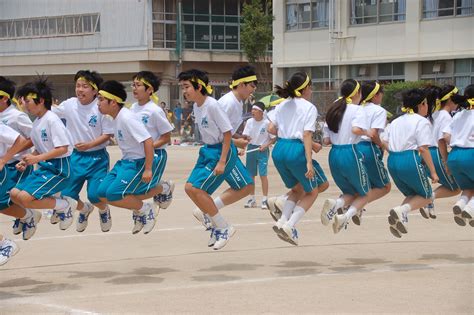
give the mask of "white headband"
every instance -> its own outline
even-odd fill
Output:
[[[259,107],[255,105],[254,106],[253,104],[252,109],[255,109],[263,112],[263,110]]]

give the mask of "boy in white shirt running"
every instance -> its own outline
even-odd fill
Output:
[[[142,202],[142,200],[153,197],[157,192],[159,161],[153,150],[153,140],[138,116],[123,106],[127,96],[124,86],[120,83],[112,80],[103,83],[99,89],[98,104],[100,112],[111,116],[114,120],[114,135],[123,155],[121,159],[117,161],[113,168],[103,180],[98,189],[99,198],[106,203],[133,211],[132,219],[134,220],[133,235],[143,230],[145,234],[150,233],[154,228],[158,211],[152,202]]]
[[[76,97],[69,98],[58,106],[53,106],[51,110],[61,118],[70,132],[74,147],[71,157],[71,177],[70,184],[61,192],[62,196],[67,196],[77,201],[77,209],[79,213],[76,224],[76,230],[81,233],[88,227],[88,217],[96,206],[99,210],[100,224],[102,232],[108,232],[112,224],[109,207],[98,198],[97,191],[99,186],[109,169],[109,156],[106,147],[113,133],[113,123],[111,119],[100,113],[97,103],[98,86],[104,81],[97,72],[86,70],[79,70],[74,77]],[[87,180],[87,195],[89,202],[81,201],[79,194]],[[57,223],[56,214],[54,210],[50,223]],[[72,222],[73,216],[66,218]]]
[[[133,94],[137,102],[132,105],[131,111],[138,115],[152,137],[153,141],[154,152],[158,157],[159,162],[158,175],[158,181],[160,181],[165,169],[167,161],[167,155],[166,148],[171,138],[171,132],[173,128],[166,116],[162,107],[158,105],[159,99],[155,93],[158,91],[160,84],[160,79],[150,71],[141,71],[133,77],[132,88]],[[172,203],[172,196],[174,189],[174,183],[171,181],[163,181],[157,186],[159,193],[154,196],[154,200],[161,209],[166,209]]]

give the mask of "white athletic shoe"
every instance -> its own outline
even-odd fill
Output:
[[[402,234],[406,234],[407,232],[406,224],[408,223],[408,218],[407,214],[402,211],[402,207],[401,206],[397,206],[390,210],[389,214],[395,221],[395,225],[397,230]]]
[[[216,241],[215,230],[215,228],[211,228],[210,238],[209,239],[208,243],[208,247],[213,247]]]
[[[143,230],[144,234],[147,234],[151,232],[155,226],[158,213],[158,210],[153,203],[145,202],[146,209],[144,214],[142,216]]]
[[[169,191],[166,195],[161,193],[154,196],[153,199],[155,203],[159,208],[164,209],[168,208],[171,203],[173,199],[173,194],[175,187],[175,186],[174,182],[170,180],[171,181],[164,181],[160,184],[162,185],[166,185],[169,187]]]
[[[435,211],[434,203],[429,203],[431,204],[428,204],[426,208],[427,208],[429,215],[430,218],[432,219],[436,219],[437,217]]]
[[[204,226],[206,230],[208,230],[212,229],[212,223],[208,215],[204,214],[199,208],[194,208],[193,211],[193,215],[199,223],[203,225]]]
[[[60,230],[66,230],[72,225],[73,221],[73,210],[77,210],[77,201],[72,198],[66,196],[62,198],[68,202],[68,206],[64,210],[60,211],[56,210],[56,212],[60,220],[59,225]]]
[[[102,232],[106,232],[110,231],[112,224],[112,220],[109,206],[107,204],[106,207],[105,212],[99,209],[100,225]]]
[[[22,223],[21,219],[18,218],[14,220],[14,223],[12,228],[13,232],[14,235],[18,235],[18,234],[22,233],[23,229],[23,221]]]
[[[34,235],[36,231],[37,225],[40,221],[42,216],[42,212],[35,210],[31,209],[29,210],[33,212],[33,216],[29,219],[28,220],[23,222],[23,238],[24,240],[28,240]]]
[[[234,227],[230,225],[226,228],[222,229],[215,228],[214,231],[216,241],[213,246],[213,249],[216,250],[222,249],[228,242],[233,235],[234,235],[236,231]]]
[[[335,234],[339,233],[344,227],[345,229],[349,221],[345,214],[339,215],[339,214],[334,217],[334,221],[332,227]]]
[[[136,234],[140,232],[143,228],[144,224],[142,220],[142,216],[134,211],[133,210],[132,218],[134,222],[134,225],[132,229],[132,234]]]
[[[283,220],[278,220],[273,226],[272,228],[273,230],[280,239],[286,242],[289,242],[289,240],[285,232],[281,229],[285,222],[281,221]]]
[[[401,233],[397,230],[396,225],[397,222],[396,221],[393,217],[389,216],[388,219],[389,225],[390,225],[389,229],[392,234],[393,235],[398,238],[400,238],[402,237]]]
[[[267,200],[263,200],[261,205],[261,209],[264,210],[268,210],[269,208],[267,202]]]
[[[466,220],[462,215],[464,207],[462,205],[464,204],[460,201],[457,201],[455,205],[453,207],[454,220],[457,224],[461,226],[465,226],[466,224]]]
[[[474,209],[468,205],[466,205],[462,213],[462,217],[469,221],[469,225],[473,227],[474,227]]]
[[[293,245],[297,246],[298,244],[298,233],[296,228],[295,227],[291,227],[286,223],[284,224],[283,224],[280,230],[284,233],[286,237],[286,241]]]
[[[56,224],[60,222],[60,219],[57,211],[53,209],[52,212],[50,219],[50,223],[52,224]]]
[[[320,215],[321,221],[322,224],[326,226],[332,221],[334,217],[337,213],[337,209],[335,209],[336,204],[336,200],[332,199],[326,199],[323,205],[323,207]]]
[[[78,216],[76,222],[76,231],[78,232],[82,232],[87,228],[88,224],[88,218],[89,216],[92,212],[94,208],[92,204],[88,202],[84,202],[84,209],[80,210],[78,210]]]
[[[18,245],[13,241],[9,239],[4,238],[4,239],[0,244],[0,266],[6,264],[10,259],[10,258],[18,253],[19,249]]]
[[[365,209],[360,209],[362,210],[357,210],[357,213],[353,216],[352,217],[352,222],[356,225],[360,226],[361,225],[362,217],[363,213],[367,210]]]
[[[255,199],[249,199],[245,205],[244,203],[244,208],[255,208],[257,207],[257,203],[256,203]]]

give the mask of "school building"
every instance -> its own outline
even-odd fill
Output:
[[[116,79],[125,84],[129,94],[128,101],[133,101],[130,84],[134,73],[144,70],[154,71],[163,79],[159,94],[160,98],[168,104],[178,102],[181,96],[176,79],[177,74],[184,69],[197,68],[208,71],[217,98],[228,91],[228,82],[235,67],[246,62],[240,41],[240,28],[242,8],[245,0],[85,0],[75,1],[53,0],[0,0],[0,75],[12,78],[19,84],[25,83],[38,73],[48,75],[55,87],[54,96],[61,100],[75,95],[73,77],[79,69],[91,69],[100,72],[105,79]]]
[[[461,89],[474,82],[474,0],[282,0],[273,2],[274,25],[273,75],[274,84],[282,83],[294,72],[301,70],[311,75],[314,93],[313,102],[324,112],[325,106],[336,98],[338,86],[344,79],[353,78],[361,81],[368,80],[377,80],[384,82],[431,80],[439,84],[452,83]]]

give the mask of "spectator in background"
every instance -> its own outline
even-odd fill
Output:
[[[181,124],[184,119],[183,114],[183,110],[180,103],[177,103],[174,110],[175,126],[176,130],[177,130],[179,135],[181,135]]]

